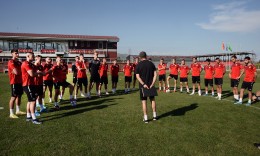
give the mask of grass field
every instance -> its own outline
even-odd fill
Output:
[[[35,125],[30,122],[25,122],[25,116],[22,116],[18,119],[9,119],[9,111],[8,104],[10,96],[10,90],[9,81],[7,75],[0,74],[0,107],[4,107],[0,111],[0,155],[244,155],[260,155],[260,150],[254,147],[253,143],[260,142],[260,103],[253,104],[251,108],[244,105],[234,105],[231,101],[233,98],[229,85],[229,79],[226,77],[224,81],[223,92],[223,100],[219,101],[211,97],[200,97],[197,95],[191,96],[184,93],[162,93],[161,91],[156,99],[157,103],[158,121],[152,121],[145,125],[142,120],[143,116],[138,91],[133,92],[127,95],[123,94],[105,96],[101,98],[97,98],[93,95],[92,100],[79,99],[78,104],[76,108],[72,108],[67,100],[61,104],[61,110],[42,114],[40,118],[44,123],[41,125]],[[260,77],[254,85],[254,91],[260,90]],[[26,97],[24,93],[22,101],[22,110],[25,111]],[[119,90],[123,91],[123,79],[121,74],[121,79],[119,83]],[[151,107],[149,107],[149,113],[148,118],[152,117]],[[64,99],[68,99],[68,90]],[[48,108],[52,108],[52,104],[47,104]]]

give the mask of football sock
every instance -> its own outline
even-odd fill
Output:
[[[249,98],[248,103],[252,104],[251,103],[251,100]]]
[[[35,113],[31,113],[32,119],[35,120],[36,118]]]
[[[214,92],[212,92],[212,96],[214,96]]]
[[[14,113],[14,109],[10,109],[10,115],[13,115]]]
[[[146,115],[144,115],[144,120],[148,120],[148,116]]]
[[[206,91],[205,94],[208,94],[208,91]]]
[[[181,86],[180,91],[181,93],[183,88]]]
[[[29,113],[27,113],[27,118],[31,118],[31,114]]]
[[[156,112],[153,112],[153,117],[156,117],[157,116]]]
[[[242,98],[239,98],[239,102],[242,102]]]
[[[19,112],[20,110],[20,106],[17,106],[16,104],[16,112]]]
[[[44,98],[42,98],[42,104],[45,105]]]

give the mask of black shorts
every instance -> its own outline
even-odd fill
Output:
[[[89,85],[88,84],[88,79],[86,78],[78,78],[77,81],[79,86],[81,86],[83,84],[85,86]]]
[[[188,78],[181,78],[180,76],[180,82],[188,82]]]
[[[36,88],[36,92],[37,96],[42,96],[43,94],[43,85],[37,85],[35,86]]]
[[[23,86],[23,89],[27,96],[28,100],[28,102],[31,102],[36,101],[37,94],[36,91],[36,86],[31,86],[33,85],[29,86]]]
[[[254,83],[255,82],[247,82],[243,81],[241,88],[243,89],[247,89],[248,91],[252,91]]]
[[[241,79],[231,79],[231,87],[238,87],[240,80]]]
[[[132,82],[132,76],[125,76],[125,82]]]
[[[65,88],[66,88],[70,85],[72,85],[66,81],[62,81],[64,82],[58,82],[54,83],[54,88],[56,89],[60,89],[61,86]]]
[[[175,79],[173,80],[178,80],[178,75],[176,75],[171,74],[168,76]]]
[[[200,76],[192,76],[192,83],[200,83]]]
[[[78,78],[77,77],[73,77],[73,84],[76,84],[78,82]]]
[[[99,83],[100,81],[100,76],[98,75],[91,75],[90,82],[91,83],[96,82],[94,83]]]
[[[147,97],[143,97],[143,94],[141,88],[140,91],[140,100],[147,100]],[[152,96],[148,98],[150,99],[151,100],[152,100],[156,97]]]
[[[108,84],[108,77],[106,76],[102,76],[100,79],[100,84],[104,84],[102,83],[107,84]]]
[[[53,84],[53,80],[44,80],[43,84],[45,85],[43,86],[53,86],[54,82]]]
[[[213,79],[204,79],[204,83],[207,88],[208,86],[208,85],[212,87],[213,85]]]
[[[112,79],[112,83],[117,83],[118,81],[118,76],[112,76],[111,81]]]
[[[159,75],[159,81],[166,81],[166,77],[165,74],[163,75]]]
[[[214,78],[215,84],[216,85],[222,85],[223,83],[223,78]]]
[[[11,96],[14,97],[21,96],[23,93],[23,89],[22,84],[11,84]]]

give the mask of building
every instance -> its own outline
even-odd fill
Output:
[[[44,57],[50,56],[48,57],[54,58],[58,55],[60,55],[69,62],[73,62],[76,55],[83,53],[86,58],[92,58],[95,50],[99,55],[102,59],[104,57],[108,59],[117,59],[117,43],[119,42],[119,38],[115,36],[101,36],[79,35],[52,34],[44,34],[22,33],[16,33],[0,32],[0,62],[5,62],[11,58],[10,49],[18,49],[21,59],[25,59],[26,52],[34,52],[35,55],[41,55]]]

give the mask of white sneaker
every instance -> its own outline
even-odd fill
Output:
[[[218,97],[218,100],[221,100],[221,97]]]
[[[194,92],[193,92],[189,95],[194,95]]]
[[[87,98],[91,99],[91,97],[90,93],[87,93]]]
[[[109,95],[109,93],[107,92],[104,94]]]
[[[80,93],[81,97],[85,97],[85,96],[82,92],[81,95]]]
[[[50,103],[52,103],[52,99],[50,97],[49,102]]]

